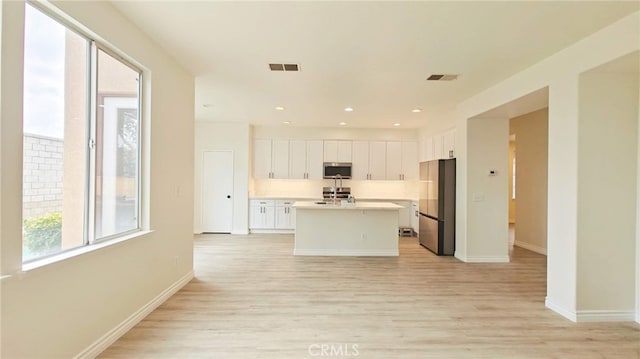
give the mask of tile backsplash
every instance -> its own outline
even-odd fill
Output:
[[[254,179],[250,193],[250,197],[279,197],[302,198],[322,198],[322,187],[327,186],[333,186],[334,180],[301,180],[279,179]],[[356,198],[369,199],[405,199],[414,200],[418,198],[418,180],[396,181],[349,180],[343,180],[343,187],[351,187],[351,193]]]

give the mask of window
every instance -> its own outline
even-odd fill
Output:
[[[140,85],[141,71],[113,54],[106,48],[27,3],[25,11],[24,83],[23,116],[23,263],[32,260],[139,230],[140,226]]]

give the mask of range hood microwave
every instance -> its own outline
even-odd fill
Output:
[[[338,178],[347,179],[351,179],[352,175],[352,163],[339,162],[324,162],[323,178],[328,179]]]

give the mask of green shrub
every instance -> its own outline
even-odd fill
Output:
[[[29,252],[34,256],[39,256],[58,251],[61,247],[62,213],[50,213],[39,217],[25,219],[23,225],[23,235],[24,245]]]

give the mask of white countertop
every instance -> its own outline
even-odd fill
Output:
[[[279,196],[250,196],[249,199],[262,200],[284,200],[315,201],[322,201],[322,196],[317,197],[313,197]],[[417,202],[417,199],[403,198],[374,198],[356,197],[357,200],[370,202],[373,201],[379,202],[385,201],[383,202],[392,201],[400,201]]]
[[[321,204],[314,201],[296,201],[293,205],[294,208],[305,209],[332,210],[398,210],[404,207],[392,203],[386,202],[361,202],[341,204],[334,205],[332,202],[328,202],[325,204]]]

